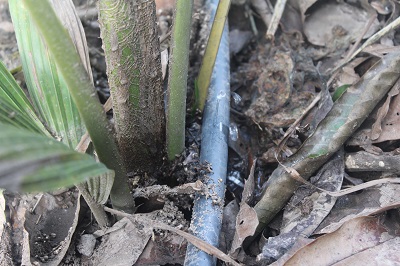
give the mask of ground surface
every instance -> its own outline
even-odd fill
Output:
[[[355,42],[364,42],[373,34],[398,17],[399,5],[394,1],[321,1],[304,1],[303,5],[296,5],[297,1],[289,1],[273,40],[265,36],[267,28],[263,20],[270,21],[271,17],[261,15],[245,1],[233,1],[229,15],[231,51],[231,114],[227,189],[220,249],[247,265],[269,264],[288,252],[294,244],[301,246],[312,241],[317,234],[326,234],[324,240],[310,244],[322,249],[343,240],[338,236],[341,232],[335,230],[342,225],[365,239],[363,243],[371,249],[386,242],[372,241],[379,231],[388,233],[390,242],[398,243],[398,210],[390,210],[398,205],[399,185],[385,184],[336,198],[304,185],[299,188],[284,209],[266,228],[261,239],[257,238],[245,253],[231,249],[234,234],[243,229],[235,224],[235,217],[239,211],[245,179],[254,179],[253,199],[248,202],[251,207],[259,200],[267,180],[280,163],[295,153],[324,117],[333,104],[329,96],[343,84],[353,84],[361,78],[368,68],[387,52],[395,50],[398,43],[398,31],[393,31],[372,45],[338,72],[332,71],[350,52]],[[131,257],[122,258],[117,250],[135,250],[138,265],[162,264],[182,264],[185,253],[186,239],[157,229],[152,235],[140,228],[140,222],[127,220],[118,222],[120,231],[100,233],[85,203],[78,204],[77,192],[72,189],[50,194],[19,196],[6,194],[8,222],[14,228],[7,248],[2,251],[10,253],[8,260],[15,264],[30,261],[34,264],[50,265],[59,259],[61,265],[93,265],[108,264],[116,259],[132,261]],[[387,116],[375,111],[345,146],[310,179],[315,186],[338,191],[342,184],[347,187],[384,177],[396,177],[399,171],[397,166],[399,142],[398,99],[388,97]],[[186,230],[190,224],[193,188],[173,190],[169,187],[195,182],[207,172],[207,166],[199,164],[196,155],[201,147],[200,131],[201,121],[200,116],[187,113],[187,150],[168,173],[176,177],[177,183],[171,184],[167,177],[158,185],[151,179],[134,191],[141,215],[138,219],[152,219]],[[94,3],[94,1],[76,1],[87,36],[94,79],[101,101],[105,102],[109,96],[106,72]],[[0,58],[10,70],[20,65],[14,33],[5,1],[0,0]],[[201,13],[195,9],[191,61],[188,85],[188,110],[193,100],[193,81],[199,70],[204,38],[198,31],[201,27]],[[160,35],[167,34],[171,23],[172,1],[159,1]],[[319,94],[324,95],[317,105],[306,115],[287,138],[283,136]],[[342,250],[349,257],[376,258],[344,245]],[[388,208],[388,215],[379,217],[390,223],[383,224],[365,216],[383,209]],[[319,265],[326,265],[342,260],[327,252]],[[372,140],[373,126],[381,118],[381,129],[378,137]],[[399,257],[388,251],[379,251],[381,256],[392,257],[391,262]],[[360,231],[368,224],[372,233],[368,239]],[[301,252],[303,259],[314,255],[306,247]],[[126,244],[133,238],[138,239],[135,243]],[[347,223],[350,217],[359,217]],[[135,178],[131,182],[137,187]],[[370,20],[370,25],[362,35]],[[255,168],[251,169],[257,158]]]

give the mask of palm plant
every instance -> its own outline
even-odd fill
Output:
[[[88,57],[88,50],[82,27],[71,1],[59,1],[9,0],[11,14],[15,28],[23,69],[27,84],[29,96],[20,88],[4,65],[0,63],[0,121],[2,129],[0,133],[1,146],[0,151],[0,186],[31,191],[40,191],[76,185],[89,204],[100,225],[105,226],[108,222],[102,207],[110,195],[113,207],[131,213],[136,209],[127,181],[127,173],[151,174],[163,164],[165,156],[170,160],[183,151],[185,126],[186,94],[190,31],[193,1],[177,0],[171,47],[169,82],[166,100],[162,91],[159,41],[157,35],[154,1],[99,1],[99,18],[105,53],[115,121],[115,126],[108,120],[94,89]],[[88,146],[89,136],[93,145],[95,153]],[[2,144],[20,142],[20,146]]]
[[[67,6],[61,6],[63,1],[19,1],[9,0],[10,8],[16,32],[24,72],[28,86],[30,101],[4,66],[0,65],[1,75],[1,102],[2,144],[8,142],[10,137],[14,137],[15,143],[23,142],[24,146],[18,147],[18,152],[3,144],[1,150],[2,165],[0,169],[1,181],[0,186],[19,188],[30,191],[47,190],[78,184],[91,177],[86,184],[78,186],[87,201],[94,203],[91,207],[101,226],[106,224],[105,216],[99,204],[104,204],[110,193],[114,208],[132,213],[135,209],[134,204],[127,181],[127,172],[133,172],[152,174],[152,169],[157,169],[163,161],[165,147],[165,120],[159,54],[154,1],[138,5],[131,1],[99,1],[99,10],[115,116],[115,129],[107,118],[94,89],[88,57],[88,51],[82,27],[71,2],[66,0]],[[87,137],[86,130],[91,139],[96,153],[101,163],[97,163],[94,157],[72,151]],[[186,51],[183,60],[178,61],[187,73],[188,45],[190,27],[186,26],[186,40],[175,48]],[[24,142],[15,140],[19,133],[30,137],[25,137]],[[55,145],[49,137],[55,138],[66,145]],[[36,139],[37,150],[33,150],[32,143],[26,139]],[[186,16],[183,25],[190,25],[191,15]],[[179,84],[186,91],[186,79],[181,79]],[[185,107],[185,92],[179,99]],[[43,157],[32,157],[35,152],[43,153]],[[180,153],[184,147],[174,148],[174,152]],[[144,37],[138,38],[132,34],[132,30]],[[126,23],[121,14],[131,19]],[[65,175],[59,175],[59,169],[63,169]],[[52,151],[45,154],[46,147]],[[81,145],[78,150],[85,152]],[[180,137],[184,139],[184,133]]]

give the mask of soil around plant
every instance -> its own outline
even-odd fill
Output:
[[[316,0],[298,4],[294,1],[288,1],[279,29],[272,40],[265,37],[267,29],[262,16],[257,15],[257,10],[249,5],[249,1],[233,1],[229,14],[231,74],[231,112],[229,134],[229,162],[220,249],[246,265],[268,265],[314,240],[315,236],[303,228],[313,228],[314,234],[326,234],[325,238],[337,239],[338,235],[330,236],[344,224],[356,232],[367,222],[382,231],[378,221],[362,216],[372,214],[386,219],[386,228],[398,228],[398,200],[399,184],[386,184],[337,198],[325,195],[314,187],[302,184],[285,207],[248,249],[234,235],[240,232],[247,237],[255,219],[252,208],[262,196],[267,179],[282,161],[295,154],[333,105],[331,94],[342,85],[355,83],[362,78],[363,74],[391,48],[399,45],[398,29],[393,31],[340,70],[332,80],[332,69],[344,58],[357,40],[356,36],[371,18],[371,25],[361,42],[398,17],[398,2],[388,7],[382,3],[394,1],[370,1],[374,4],[366,6],[368,1],[329,1]],[[150,230],[139,222],[126,218],[117,221],[112,228],[101,230],[91,215],[88,207],[74,188],[57,192],[32,195],[5,193],[5,214],[7,224],[1,238],[0,260],[9,265],[56,265],[109,265],[117,261],[130,265],[183,265],[187,243],[186,239],[169,231],[158,229]],[[194,81],[198,74],[207,38],[206,16],[201,8],[201,1],[196,1],[191,40],[190,69],[188,79],[186,150],[170,165],[165,164],[152,176],[144,176],[133,173],[128,177],[139,217],[156,221],[187,231],[191,220],[194,195],[202,192],[202,186],[213,166],[199,161],[201,146],[201,114],[193,112],[194,94]],[[399,112],[397,91],[381,101],[360,129],[338,153],[309,180],[319,188],[338,190],[343,186],[352,186],[372,180],[397,176],[399,157]],[[110,95],[96,12],[96,5],[94,0],[75,0],[87,38],[94,82],[101,102],[105,103]],[[0,58],[10,70],[20,65],[15,37],[6,0],[0,0]],[[173,1],[158,1],[159,35],[166,41],[161,44],[162,50],[168,50],[168,34],[172,23]],[[302,116],[318,95],[322,95],[318,104],[304,116],[300,123],[290,132],[293,123]],[[252,196],[243,200],[243,193],[252,177]],[[19,72],[14,76],[23,86],[23,75]],[[358,217],[357,223],[346,224],[353,215]],[[384,117],[379,110],[383,105],[389,110]],[[121,257],[121,250],[133,251],[129,256]],[[351,30],[345,24],[358,23]],[[325,208],[327,213],[322,214],[315,211]],[[326,25],[327,16],[334,23]],[[376,120],[383,122],[377,130]],[[322,247],[329,244],[319,242]]]

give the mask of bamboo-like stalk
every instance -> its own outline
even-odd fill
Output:
[[[156,21],[156,10],[154,1],[114,0],[99,0],[99,19],[107,66],[107,71],[114,111],[114,117],[118,143],[124,162],[128,172],[145,172],[149,173],[153,172],[162,164],[163,154],[165,147],[165,120],[162,84],[160,49]]]
[[[134,202],[127,184],[126,173],[113,133],[113,128],[107,118],[88,75],[81,61],[67,32],[58,19],[51,6],[47,0],[36,1],[34,0],[21,0],[24,4],[38,28],[50,52],[53,56],[58,69],[63,76],[74,101],[85,124],[100,160],[110,169],[114,169],[116,174],[114,184],[111,193],[112,204],[116,208],[128,212],[134,211]]]
[[[197,87],[199,95],[198,104],[198,108],[203,111],[207,97],[215,62],[219,48],[219,45],[224,28],[226,20],[230,6],[231,0],[220,0],[216,11],[211,30],[210,34],[206,48],[197,82]]]
[[[166,134],[168,159],[173,160],[177,154],[180,154],[183,150],[185,146],[185,127],[186,105],[187,83],[187,78],[189,59],[189,53],[190,35],[192,16],[193,4],[193,0],[178,0],[176,4],[175,16],[171,44],[171,54],[169,66],[169,75],[167,95],[167,123]]]

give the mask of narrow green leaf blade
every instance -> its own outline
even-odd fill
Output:
[[[70,147],[75,147],[84,133],[85,128],[70,94],[66,83],[63,77],[58,70],[52,55],[49,52],[36,26],[21,0],[10,0],[10,10],[12,17],[18,43],[23,69],[29,92],[36,110],[43,119],[50,130],[55,136]],[[64,4],[62,12],[73,12],[75,8]],[[81,43],[85,41],[80,33],[81,39],[75,42]],[[79,20],[74,23],[79,24]],[[70,1],[64,1],[66,4]],[[69,23],[74,20],[68,20]]]
[[[86,154],[79,153],[69,148],[62,143],[48,137],[9,125],[0,123],[0,187],[10,189],[17,190],[21,189],[25,191],[47,191],[56,189],[62,187],[66,187],[85,181],[88,177],[104,175],[114,175],[113,171],[106,168],[103,164],[96,162],[94,158]]]
[[[231,0],[221,0],[218,5],[214,20],[205,52],[202,63],[199,75],[197,81],[199,97],[198,108],[203,111],[208,93],[208,89],[211,81],[212,74],[222,35],[227,16],[230,6]]]
[[[47,130],[44,127],[37,115],[36,115],[32,106],[28,99],[13,77],[3,63],[0,60],[0,121],[9,124],[35,132],[44,134],[48,134]]]
[[[121,155],[118,148],[113,128],[106,115],[100,103],[90,78],[80,58],[70,37],[58,18],[49,2],[45,0],[38,1],[34,0],[19,0],[16,2],[22,2],[32,17],[33,22],[37,27],[48,48],[48,52],[53,56],[58,69],[68,85],[67,86],[75,104],[78,108],[80,116],[84,121],[86,127],[101,162],[108,166],[107,167],[116,171],[115,180],[111,193],[112,202],[115,208],[129,212],[134,211],[134,202],[128,186],[126,186],[126,170],[123,164]]]
[[[333,102],[334,102],[340,98],[346,91],[351,85],[352,84],[345,84],[341,86],[336,89],[332,96],[332,98]]]

